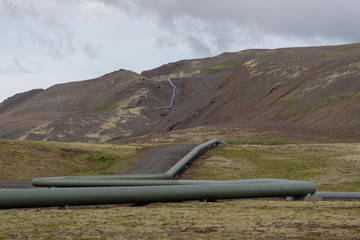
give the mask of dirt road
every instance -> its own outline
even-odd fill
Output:
[[[130,169],[123,174],[144,174],[163,173],[167,171],[183,157],[193,149],[197,145],[191,144],[176,144],[160,148],[149,150],[145,154],[143,159],[139,161]]]

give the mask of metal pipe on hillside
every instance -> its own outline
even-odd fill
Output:
[[[316,187],[313,183],[296,181],[286,181],[287,182],[257,183],[225,184],[201,185],[183,185],[161,186],[123,187],[100,187],[96,188],[92,187],[88,188],[58,188],[36,189],[8,189],[0,190],[0,208],[19,208],[42,207],[70,206],[81,205],[96,205],[111,204],[134,203],[163,202],[214,199],[229,199],[246,198],[269,197],[304,196],[316,192]]]
[[[156,107],[152,109],[172,109],[174,104],[174,101],[176,93],[176,86],[172,83],[170,78],[169,77],[168,81],[170,85],[173,89],[172,96],[169,107]]]
[[[173,108],[176,94],[176,89],[177,89],[175,85],[173,84],[171,80],[186,79],[188,78],[185,77],[180,77],[176,78],[168,78],[168,81],[170,85],[173,89],[172,96],[169,107],[156,107],[152,109],[171,109]]]
[[[170,104],[169,109],[172,109],[174,104],[174,101],[176,93],[176,85],[175,87],[171,81],[171,79],[168,79],[168,81],[173,88],[172,98]]]

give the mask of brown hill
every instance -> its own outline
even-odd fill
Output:
[[[360,43],[351,45],[279,49],[273,50],[248,50],[235,53],[226,53],[210,58],[181,61],[164,65],[158,68],[137,74],[127,71],[117,71],[93,80],[57,85],[43,91],[27,93],[10,99],[0,105],[0,136],[4,138],[14,138],[38,140],[73,141],[90,141],[101,142],[116,138],[120,140],[131,137],[191,128],[202,126],[235,127],[254,126],[271,127],[275,124],[277,129],[305,129],[341,131],[351,133],[351,138],[360,136]],[[153,107],[169,106],[172,90],[166,79],[184,77],[172,80],[177,89],[174,109],[153,109]]]
[[[301,48],[270,50],[250,50],[237,53],[240,59],[232,63],[237,66],[232,69],[230,64],[225,63],[212,66],[208,70],[218,70],[203,77],[183,80],[179,80],[182,91],[179,97],[176,111],[172,111],[162,122],[168,125],[160,124],[155,129],[170,130],[203,125],[227,123],[255,123],[259,124],[274,123],[287,123],[305,125],[310,125],[317,128],[348,127],[359,126],[360,120],[360,44],[340,46]],[[206,69],[202,69],[200,73],[205,73]],[[172,72],[171,75],[177,75],[177,72]]]
[[[0,104],[0,135],[4,138],[15,138],[33,140],[72,141],[102,142],[118,136],[128,136],[138,129],[151,124],[159,115],[150,110],[155,106],[165,104],[167,97],[166,93],[171,94],[171,90],[162,86],[166,83],[151,83],[141,75],[129,71],[121,70],[103,76],[96,79],[56,85],[26,97],[21,101],[17,101],[15,96]]]

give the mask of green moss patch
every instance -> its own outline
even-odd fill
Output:
[[[112,103],[114,104],[108,104],[100,106],[92,110],[93,111],[101,111],[106,110],[115,109],[119,106],[118,105],[117,103]]]
[[[217,72],[224,71],[232,69],[236,67],[236,65],[232,63],[220,63],[222,64],[217,64],[210,67],[209,66],[208,72]]]

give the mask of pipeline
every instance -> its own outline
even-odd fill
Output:
[[[192,160],[203,151],[224,142],[217,139],[212,139],[196,147],[165,173],[159,174],[141,174],[90,176],[71,176],[48,178],[41,178],[33,179],[32,184],[36,186],[56,187],[55,188],[39,189],[6,189],[0,190],[0,208],[19,208],[64,206],[109,204],[134,203],[160,202],[217,199],[251,198],[270,197],[300,197],[313,194],[316,190],[316,186],[310,182],[276,179],[263,179],[241,180],[222,181],[173,180],[182,169]]]
[[[312,183],[306,182],[285,180],[284,182],[280,181],[261,182],[233,183],[228,184],[224,183],[214,184],[190,185],[152,186],[120,187],[95,187],[73,188],[24,189],[8,189],[0,190],[0,208],[20,208],[43,207],[88,205],[133,203],[165,202],[199,200],[206,200],[247,198],[270,197],[303,196],[314,193],[317,187]]]
[[[176,96],[176,85],[175,87],[171,81],[171,79],[168,79],[168,81],[173,88],[173,90],[171,102],[169,108],[172,109],[174,104],[175,94]]]
[[[148,179],[74,179],[63,177],[57,178],[40,178],[32,180],[33,185],[39,187],[107,187],[124,186],[122,187],[131,186],[154,186],[177,185],[202,185],[225,184],[233,184],[256,183],[294,183],[300,181],[277,179],[270,178],[258,179],[234,180],[170,180]]]
[[[174,104],[174,101],[176,93],[176,86],[172,83],[170,78],[169,77],[168,81],[173,89],[172,96],[169,107],[158,107],[152,108],[156,110],[161,109],[172,109]]]
[[[316,192],[311,196],[307,199],[310,200],[360,200],[360,192]]]
[[[156,110],[161,109],[171,109],[173,108],[176,94],[176,89],[177,89],[175,85],[173,84],[171,80],[184,79],[188,79],[185,77],[180,77],[176,78],[169,78],[168,81],[170,85],[173,89],[172,96],[170,103],[171,104],[167,107],[158,107],[152,108]]]

